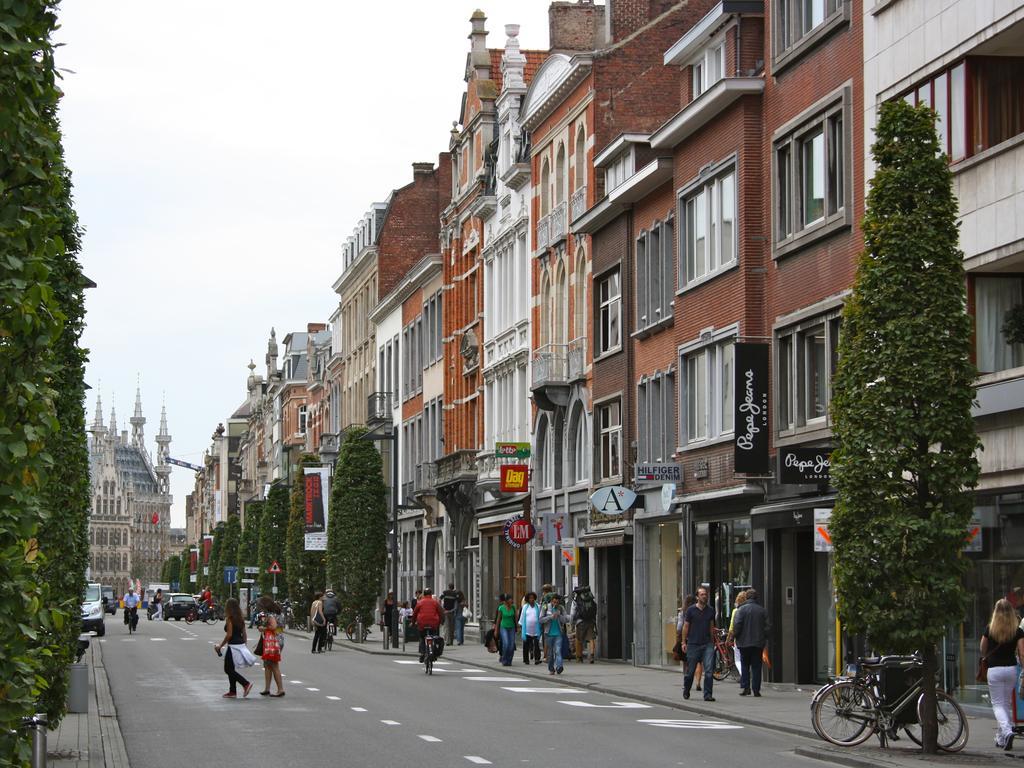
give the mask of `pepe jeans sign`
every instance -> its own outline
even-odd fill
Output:
[[[827,484],[829,480],[829,475],[831,448],[779,448],[779,481],[784,484]]]
[[[768,373],[769,345],[758,343],[736,343],[735,348],[735,374],[734,459],[735,471],[739,473],[766,474],[770,471],[768,448],[768,402],[769,380]]]

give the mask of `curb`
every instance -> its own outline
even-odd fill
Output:
[[[826,749],[818,749],[806,747],[796,747],[792,752],[797,755],[821,761],[846,766],[850,768],[878,768],[878,766],[894,766],[899,764],[842,754]]]
[[[127,753],[125,741],[121,730],[104,663],[101,643],[90,643],[92,658],[91,668],[93,680],[95,703],[95,717],[90,707],[89,720],[90,731],[89,738],[89,766],[104,766],[108,768],[128,768],[130,764]],[[94,743],[99,743],[94,753]]]

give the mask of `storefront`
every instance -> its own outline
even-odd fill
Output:
[[[679,666],[670,653],[676,638],[676,622],[682,603],[683,543],[683,519],[680,505],[665,507],[662,503],[660,490],[652,489],[644,492],[644,506],[636,511],[634,518],[634,551],[635,661],[639,664],[659,666]]]
[[[594,578],[590,580],[578,579],[580,585],[586,584],[590,586],[598,602],[598,655],[602,658],[617,660],[630,660],[633,656],[633,543],[632,529],[620,523],[613,528],[591,528],[590,532],[580,537],[580,542],[594,561]]]
[[[513,503],[481,510],[476,522],[480,536],[481,592],[478,607],[478,614],[482,620],[490,618],[496,613],[499,595],[511,593],[517,602],[529,591],[528,553],[530,544],[514,548],[504,535],[507,522],[523,514],[524,510],[522,500]]]

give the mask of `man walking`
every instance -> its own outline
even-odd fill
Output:
[[[762,656],[769,632],[770,626],[766,609],[757,602],[758,594],[754,588],[746,591],[746,601],[736,612],[730,639],[735,638],[736,645],[740,651],[742,663],[740,684],[741,688],[740,695],[760,697],[762,677]]]
[[[574,600],[572,612],[570,619],[575,628],[575,651],[577,660],[582,663],[584,652],[589,641],[590,663],[594,663],[596,656],[596,630],[597,608],[596,600],[588,585],[583,585],[574,590]]]
[[[697,602],[686,610],[681,635],[682,650],[686,660],[686,669],[684,678],[683,699],[689,699],[695,670],[698,663],[702,663],[704,675],[703,695],[705,701],[715,702],[712,692],[715,648],[711,633],[715,631],[714,612],[708,603],[708,590],[704,587],[700,587],[697,592]]]
[[[464,595],[460,590],[456,590],[454,583],[449,583],[447,589],[441,594],[441,602],[445,615],[444,634],[445,632],[445,643],[451,645],[454,641],[454,635],[456,624],[456,617],[461,611],[462,604],[464,601]]]

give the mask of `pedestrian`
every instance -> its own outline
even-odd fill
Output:
[[[589,653],[590,663],[594,663],[596,656],[596,639],[597,605],[596,600],[588,585],[582,585],[573,590],[574,600],[570,623],[575,627],[575,651],[578,662],[582,663],[584,652],[589,642]]]
[[[729,635],[730,639],[733,635],[733,629],[736,615],[739,608],[747,601],[747,591],[741,590],[736,595],[732,613],[730,617]],[[743,669],[742,660],[739,644],[735,644],[733,648],[734,661],[742,679],[742,673]]]
[[[1024,659],[1024,630],[1020,629],[1012,602],[1006,599],[1000,599],[996,603],[988,625],[983,634],[980,641],[979,678],[984,670],[989,690],[989,697],[997,723],[996,746],[1007,751],[1012,750],[1014,737],[1014,721],[1013,706],[1017,677],[1016,665],[1019,659]]]
[[[526,594],[525,602],[520,612],[519,623],[521,627],[521,636],[523,643],[523,663],[528,665],[532,654],[535,664],[541,664],[541,653],[540,644],[541,629],[540,620],[541,608],[537,600],[537,594],[531,591]]]
[[[547,604],[542,607],[540,620],[547,654],[547,664],[550,675],[561,674],[563,670],[562,645],[568,620],[558,594],[552,594]]]
[[[309,613],[309,620],[314,633],[312,644],[312,653],[323,653],[326,645],[326,618],[324,612],[323,594],[318,592],[310,606]]]
[[[501,652],[500,661],[503,666],[511,666],[515,650],[515,629],[517,622],[517,614],[512,593],[502,595],[503,601],[498,605],[495,620],[495,626],[499,628],[500,636]]]
[[[285,694],[280,666],[282,655],[281,634],[277,616],[281,614],[282,608],[268,596],[262,596],[260,600],[261,616],[259,623],[261,635],[258,650],[263,662],[265,677],[265,689],[259,693],[264,696],[277,697],[283,697]],[[272,677],[276,684],[277,692],[271,694],[270,689]]]
[[[389,634],[394,630],[395,626],[394,622],[398,608],[393,591],[388,591],[380,607],[381,629],[382,634]]]
[[[472,611],[468,604],[463,604],[457,613],[456,620],[456,641],[459,646],[463,645],[464,639],[465,626],[472,616]]]
[[[555,594],[553,585],[546,583],[542,585],[542,589],[540,601],[542,610],[547,606],[552,595]],[[547,662],[547,645],[542,642],[543,659]]]
[[[153,598],[154,608],[153,620],[158,621],[163,621],[163,596],[162,589],[158,588]]]
[[[456,618],[461,610],[461,605],[464,600],[464,596],[461,591],[456,589],[454,583],[449,583],[446,590],[442,593],[440,602],[445,613],[445,622],[444,627],[445,639],[445,643],[449,645],[455,641]]]
[[[414,593],[414,597],[411,603],[410,607],[414,610],[418,601],[421,597],[423,593],[423,589],[417,589]]]
[[[684,616],[687,609],[696,603],[696,597],[692,594],[687,594],[684,598],[682,607],[677,615],[677,622],[676,626],[677,632],[677,640],[681,646],[682,641],[682,629],[685,622]],[[696,684],[695,688],[698,692],[702,690],[701,681],[703,674],[703,665],[699,661],[695,673]],[[685,655],[683,653],[682,662],[685,676],[686,663]]]
[[[220,644],[215,647],[218,654],[224,656],[224,669],[229,681],[229,691],[222,696],[226,698],[237,698],[237,684],[241,684],[244,698],[248,696],[253,684],[236,671],[238,667],[249,667],[256,663],[256,657],[248,650],[244,618],[237,599],[229,598],[225,604],[226,622],[224,626],[225,635]],[[224,646],[228,648],[227,653],[223,652]]]
[[[742,660],[740,684],[742,690],[739,695],[760,697],[762,677],[762,657],[770,631],[770,623],[766,609],[758,603],[758,592],[752,588],[746,591],[746,599],[739,609],[734,611],[732,624],[728,636],[730,640],[735,638],[735,645],[739,649]]]
[[[688,700],[698,662],[702,663],[704,676],[703,695],[705,701],[713,703],[713,675],[715,646],[713,642],[711,633],[715,631],[714,612],[708,602],[708,591],[704,586],[697,590],[696,603],[688,607],[684,614],[684,621],[681,631],[682,650],[686,660],[686,672],[684,677],[683,698]]]

